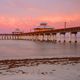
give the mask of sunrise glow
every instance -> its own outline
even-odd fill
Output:
[[[55,28],[63,28],[64,25],[63,25],[66,20],[67,24],[67,27],[75,26],[79,26],[80,24],[80,1],[78,0],[65,0],[67,1],[61,0],[0,0],[0,31],[3,32],[8,32],[8,31],[10,32],[14,30],[15,28],[19,28],[25,31],[29,31],[29,29],[32,29],[41,22],[46,22],[51,26],[55,26]]]

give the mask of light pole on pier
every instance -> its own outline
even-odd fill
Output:
[[[65,20],[64,25],[64,29],[66,29],[67,22]]]

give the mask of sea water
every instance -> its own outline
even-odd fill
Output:
[[[58,43],[50,42],[46,42],[34,41],[20,40],[0,40],[0,59],[19,59],[28,58],[32,58],[37,57],[35,58],[42,57],[69,57],[72,56],[70,57],[76,56],[74,57],[79,56],[80,56],[80,43],[62,43],[56,42]]]

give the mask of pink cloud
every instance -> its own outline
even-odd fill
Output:
[[[16,16],[0,16],[0,29],[4,29],[5,31],[5,29],[9,31],[14,30],[16,28],[20,28],[21,30],[28,31],[38,25],[39,25],[40,22],[48,22],[50,26],[52,26],[56,28],[63,28],[64,26],[64,22],[66,21],[67,22],[67,26],[69,27],[74,26],[79,26],[80,24],[80,15],[79,14],[76,14],[72,15],[64,15],[60,16],[56,15],[57,16],[51,15],[47,15],[34,18],[27,16],[22,17],[24,16],[20,17]]]

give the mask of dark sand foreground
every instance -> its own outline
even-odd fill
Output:
[[[0,60],[0,65],[7,65],[8,66],[7,69],[18,67],[23,66],[37,66],[41,64],[63,64],[61,65],[73,64],[80,63],[80,57],[64,57],[62,58],[41,58],[27,59],[19,59],[5,60]]]

